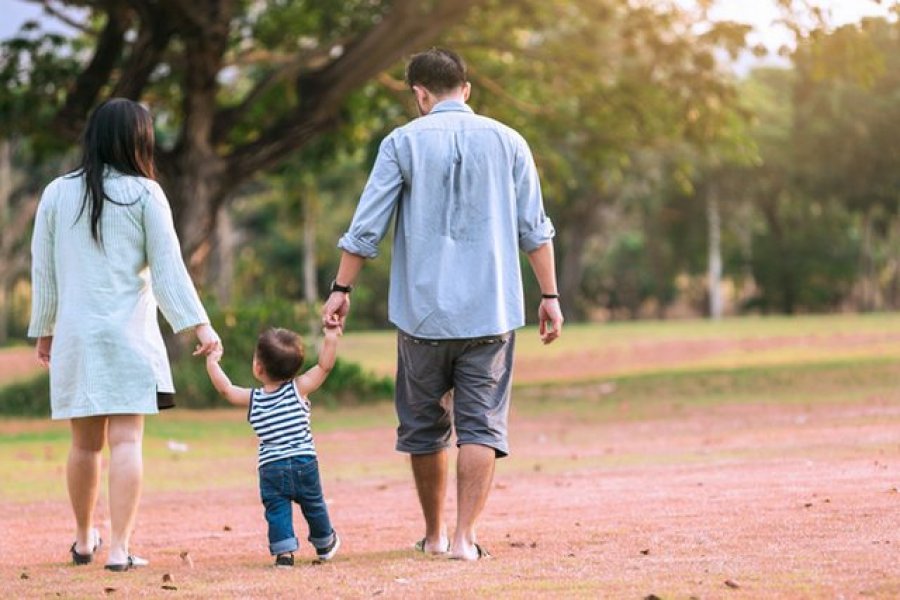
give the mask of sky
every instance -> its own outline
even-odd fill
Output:
[[[791,42],[786,30],[773,24],[780,16],[774,0],[717,0],[711,13],[714,18],[744,22],[753,25],[757,30],[752,39],[754,43],[761,42],[775,53],[781,45]],[[40,5],[22,0],[0,0],[0,13],[3,17],[0,21],[0,39],[6,38],[14,34],[22,23],[29,19],[38,19],[45,28],[60,31],[67,31],[66,27],[56,20],[43,14]],[[811,0],[816,4],[826,10],[831,16],[831,22],[836,25],[857,21],[866,15],[887,15],[887,7],[878,5],[874,0]],[[680,5],[689,7],[695,5],[695,0],[674,0]]]

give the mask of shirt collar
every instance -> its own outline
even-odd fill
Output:
[[[432,109],[429,114],[432,114],[440,112],[465,112],[472,113],[474,112],[466,103],[456,100],[445,100],[436,104]]]

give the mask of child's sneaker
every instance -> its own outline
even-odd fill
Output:
[[[275,563],[275,568],[289,568],[294,566],[294,558],[293,553],[289,554],[278,554]]]
[[[329,561],[335,556],[341,544],[340,536],[335,532],[333,541],[329,546],[322,548],[316,548],[317,556],[318,561]]]

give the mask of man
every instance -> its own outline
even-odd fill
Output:
[[[399,328],[396,406],[399,421],[397,450],[409,453],[425,524],[425,537],[415,547],[428,554],[448,554],[452,559],[475,560],[488,554],[477,543],[475,525],[490,492],[496,459],[508,454],[507,423],[515,329],[524,325],[523,295],[518,250],[526,252],[543,294],[538,313],[542,341],[549,344],[560,335],[563,322],[557,291],[552,238],[555,232],[544,211],[537,171],[528,145],[517,132],[493,120],[475,114],[466,104],[471,89],[462,59],[452,51],[434,48],[411,57],[406,76],[421,116],[385,137],[348,232],[338,241],[343,256],[322,316],[327,325],[342,324],[350,305],[349,294],[365,259],[377,256],[377,248],[396,212],[388,317]],[[457,432],[457,526],[451,543],[442,516],[447,484],[451,422]],[[452,408],[447,401],[452,390]]]

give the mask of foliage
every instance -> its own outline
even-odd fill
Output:
[[[213,305],[209,306],[210,318],[222,337],[226,350],[222,360],[222,366],[236,384],[251,387],[256,385],[250,367],[258,335],[264,329],[271,326],[288,327],[299,331],[297,324],[306,322],[303,307],[285,300],[272,299],[255,304],[242,304],[239,309],[218,308]],[[373,403],[393,396],[393,382],[391,378],[373,376],[355,363],[339,357],[325,384],[311,396],[313,402],[329,406]],[[177,406],[185,408],[211,408],[228,406],[227,402],[218,395],[208,380],[204,360],[176,350],[172,362]],[[49,377],[44,373],[37,377],[0,388],[0,414],[29,416],[49,414]],[[310,368],[316,361],[314,341],[305,335],[307,352],[304,369]]]
[[[0,387],[0,414],[8,416],[50,416],[50,406],[49,401],[50,393],[49,376],[45,371],[40,374],[27,380],[16,382]]]
[[[209,308],[213,325],[221,335],[226,350],[221,365],[235,384],[250,387],[256,385],[251,369],[251,363],[259,333],[269,327],[286,327],[302,333],[301,323],[305,324],[309,317],[304,306],[275,297],[262,302],[244,303],[235,308]],[[392,379],[376,377],[363,371],[359,365],[340,359],[340,349],[337,363],[325,383],[313,396],[314,401],[330,405],[367,403],[391,397],[393,393]],[[227,402],[220,398],[208,380],[204,361],[191,356],[182,356],[172,365],[179,404],[191,407],[205,407],[226,406]],[[315,364],[314,338],[305,335],[306,355],[303,370]]]

